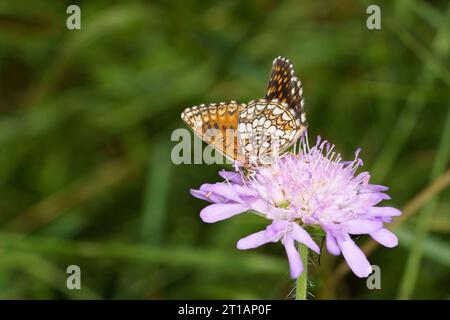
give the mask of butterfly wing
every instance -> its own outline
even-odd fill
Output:
[[[207,143],[211,145],[229,159],[233,161],[237,161],[241,163],[245,162],[239,147],[238,142],[237,132],[239,117],[239,112],[247,106],[243,104],[232,101],[228,103],[222,102],[218,104],[214,103],[195,106],[185,109],[181,115],[183,120],[194,132],[197,136]]]
[[[292,113],[287,104],[276,100],[259,99],[250,102],[239,114],[238,134],[239,140],[239,144],[242,148],[244,156],[247,162],[259,164],[270,162],[275,153],[281,154],[291,146],[306,129],[306,127],[301,125],[300,119]]]
[[[289,60],[285,58],[279,57],[274,60],[265,99],[251,101],[248,105],[234,102],[226,103],[201,105],[188,108],[182,113],[182,118],[193,131],[203,140],[214,147],[228,158],[246,166],[253,164],[263,164],[263,158],[271,158],[274,152],[283,153],[304,133],[307,127],[302,94],[301,81],[295,76],[293,67]],[[275,145],[278,150],[273,150]],[[230,135],[229,132],[235,133]]]
[[[279,57],[274,60],[265,98],[267,100],[271,100],[276,99],[283,103],[286,103],[291,111],[299,118],[302,126],[307,126],[304,108],[303,91],[300,80],[295,75],[292,63],[287,58]]]

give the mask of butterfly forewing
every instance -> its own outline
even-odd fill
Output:
[[[245,162],[242,156],[238,142],[237,132],[239,117],[239,112],[246,107],[246,104],[238,103],[234,101],[227,103],[220,103],[204,104],[185,109],[181,116],[186,123],[202,140],[211,145],[232,161]]]
[[[270,100],[277,99],[282,102],[287,104],[294,114],[300,119],[301,125],[306,126],[306,119],[304,110],[303,91],[300,80],[295,75],[292,63],[287,58],[279,57],[274,60],[270,77],[266,93],[265,99]]]

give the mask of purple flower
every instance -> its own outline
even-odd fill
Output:
[[[269,242],[276,242],[281,241],[285,248],[289,260],[291,277],[296,278],[300,276],[303,270],[302,262],[294,243],[294,240],[305,245],[312,250],[319,254],[320,250],[316,243],[312,239],[309,234],[294,221],[280,220],[274,220],[266,229],[248,236],[238,241],[237,248],[242,250],[251,249],[258,247]]]
[[[192,189],[191,194],[196,197],[214,203],[204,208],[200,213],[200,216],[204,222],[211,223],[226,219],[238,214],[251,210],[259,212],[264,212],[268,210],[267,204],[259,196],[256,191],[253,190],[244,185],[244,180],[241,175],[235,172],[228,172],[223,170],[218,174],[227,181],[224,182],[212,184],[203,184],[199,190]]]
[[[342,161],[340,154],[333,151],[334,146],[325,141],[321,142],[319,137],[315,146],[311,148],[304,141],[298,154],[289,153],[280,158],[276,158],[272,165],[259,168],[253,174],[246,177],[236,172],[221,171],[220,175],[226,180],[221,183],[202,185],[199,190],[191,190],[192,195],[213,203],[202,210],[200,215],[204,222],[216,222],[250,210],[272,221],[266,229],[242,239],[237,244],[238,249],[251,249],[269,242],[281,241],[286,250],[290,265],[291,275],[294,279],[301,274],[303,267],[294,244],[294,240],[304,244],[314,251],[319,253],[319,249],[302,226],[319,226],[326,234],[326,246],[329,252],[335,255],[342,253],[349,266],[358,277],[367,277],[372,271],[370,264],[361,250],[349,236],[367,234],[385,247],[395,247],[398,242],[397,237],[384,227],[384,223],[391,222],[392,217],[402,214],[399,210],[389,207],[375,207],[383,200],[391,199],[384,193],[388,188],[383,186],[369,184],[370,176],[368,172],[356,173],[357,168],[362,165],[358,150],[353,161]]]

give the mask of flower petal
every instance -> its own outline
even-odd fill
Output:
[[[341,252],[335,238],[329,233],[327,233],[326,236],[326,244],[328,252],[336,256],[340,254]]]
[[[364,253],[362,251],[347,234],[343,240],[337,238],[338,244],[345,259],[350,268],[357,276],[361,278],[369,276],[372,271],[372,268]]]
[[[217,183],[213,184],[209,184],[204,187],[202,186],[201,191],[205,191],[224,198],[225,199],[233,201],[238,203],[242,203],[244,202],[240,199],[238,194],[231,184],[227,183]]]
[[[369,209],[369,215],[374,216],[382,217],[385,216],[397,216],[401,215],[401,211],[395,208],[389,207],[372,207],[370,208]]]
[[[383,226],[383,222],[374,220],[368,220],[359,219],[355,220],[351,220],[346,222],[341,225],[343,225],[346,232],[350,234],[368,234],[376,231],[382,228]]]
[[[305,245],[312,250],[318,254],[320,254],[320,250],[319,246],[315,243],[311,237],[308,232],[307,232],[296,223],[294,222],[295,223],[291,223],[292,229],[293,227],[292,233],[292,237],[297,241],[304,244]]]
[[[387,194],[383,193],[362,193],[358,195],[358,201],[361,203],[365,203],[365,205],[370,206],[374,206],[384,200],[390,200],[391,198]]]
[[[222,203],[226,200],[222,196],[218,195],[214,192],[215,190],[215,185],[218,183],[214,184],[212,184],[206,183],[201,185],[201,186],[196,194],[201,196],[201,193],[204,193],[203,197],[207,199],[204,200],[206,200],[213,203]],[[195,196],[197,195],[192,194]]]
[[[270,208],[268,204],[264,200],[260,199],[251,199],[244,197],[243,198],[248,204],[251,209],[258,212],[263,214],[266,215],[270,212]]]
[[[372,233],[370,233],[370,236],[376,241],[382,245],[386,247],[390,248],[394,247],[398,245],[398,240],[397,236],[390,231],[384,228],[381,229]]]
[[[301,259],[299,254],[294,244],[294,242],[292,238],[288,237],[283,240],[283,244],[285,248],[288,257],[290,268],[290,272],[291,278],[295,279],[299,277],[303,271],[303,267]]]
[[[240,197],[252,197],[254,198],[258,196],[258,194],[253,190],[245,186],[243,186],[235,184],[233,187],[234,189]]]
[[[194,189],[190,189],[190,191],[191,195],[197,198],[211,202],[211,198],[206,196],[207,194],[207,192],[200,190]]]
[[[280,239],[280,235],[269,232],[267,230],[263,230],[248,236],[239,240],[237,244],[237,248],[241,250],[253,249],[269,242],[275,242],[279,240]]]
[[[219,221],[224,220],[233,216],[239,214],[248,210],[248,206],[240,204],[213,204],[208,206],[201,210],[200,216],[203,221],[207,223],[213,223]]]
[[[379,185],[369,184],[365,186],[363,190],[360,191],[362,192],[383,192],[388,190],[389,188],[387,186]]]
[[[224,179],[237,184],[242,184],[243,182],[242,176],[237,172],[229,171],[227,171],[223,169],[224,170],[219,171],[219,175]]]

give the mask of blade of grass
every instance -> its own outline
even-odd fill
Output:
[[[162,245],[167,217],[167,210],[173,165],[170,158],[170,153],[171,145],[169,142],[169,133],[164,132],[161,136],[155,139],[148,157],[147,174],[144,191],[140,228],[140,235],[142,243],[147,245],[158,246]],[[153,267],[150,272],[147,266],[139,265],[132,268],[136,280],[132,284],[129,279],[131,268],[121,274],[120,286],[118,291],[120,296],[133,296],[133,290],[138,291],[144,291],[148,293],[149,287],[153,287],[155,291],[159,288],[162,290],[165,286],[165,279],[164,274],[159,266]]]
[[[450,267],[450,247],[449,243],[438,239],[432,236],[428,236],[423,242],[423,247],[426,257],[446,267]],[[399,238],[399,245],[408,248],[414,248],[416,240],[415,230],[405,227],[400,227],[395,231]]]
[[[417,90],[413,90],[409,97],[405,108],[399,117],[391,132],[389,137],[371,171],[374,177],[379,181],[383,181],[389,172],[416,124],[420,113],[425,105],[427,94],[432,87],[436,79],[436,75],[433,68],[437,63],[433,55],[427,55],[425,58],[425,64],[421,73],[417,80]],[[441,45],[443,40],[448,38],[448,34],[444,31],[439,31],[433,42],[433,51],[440,57],[445,56],[449,49]],[[396,29],[394,26],[394,30],[398,36],[408,38],[404,41],[407,45],[415,40],[409,34],[406,37],[407,31]],[[415,50],[415,45],[411,47],[417,55],[421,55]],[[450,75],[448,83],[450,87]]]
[[[450,87],[450,72],[445,64],[440,61],[444,59],[440,52],[447,52],[446,38],[441,41],[434,41],[431,51],[417,40],[407,29],[394,19],[388,19],[388,24],[391,29],[406,46],[411,49],[418,58],[423,61],[427,68],[435,77],[440,79]],[[445,27],[437,30],[437,34],[443,36],[441,37],[448,37],[448,32]],[[435,37],[437,40],[439,37]]]
[[[431,6],[428,2],[424,1],[418,1],[413,4],[415,5],[410,6],[411,10],[428,22],[429,24],[433,26],[438,30],[446,30],[450,35],[450,21],[447,17]]]
[[[450,233],[450,219],[448,218],[437,217],[433,216],[433,218],[431,222],[431,226],[430,227],[433,232],[444,233]]]
[[[6,269],[21,270],[32,277],[44,282],[61,292],[72,299],[102,299],[99,295],[93,291],[83,283],[82,286],[82,290],[68,290],[66,286],[67,275],[51,263],[33,254],[28,253],[8,252],[2,252],[0,260],[0,268]]]
[[[167,141],[163,138],[157,140],[156,144],[152,150],[149,158],[147,180],[144,194],[141,229],[141,237],[144,243],[151,245],[157,245],[161,244],[162,237],[166,219],[167,205],[170,187],[170,179],[172,172],[173,165],[170,158],[171,145],[168,140],[167,134]]]
[[[399,290],[398,298],[403,299],[408,299],[412,296],[420,269],[421,262],[424,251],[424,244],[428,234],[430,227],[432,215],[435,210],[438,200],[437,196],[427,204],[419,216],[417,223],[413,244],[406,263],[405,270]],[[450,106],[449,106],[440,143],[430,176],[430,181],[434,181],[438,177],[444,172],[450,157]]]
[[[115,243],[102,244],[90,242],[69,241],[55,238],[36,236],[26,236],[10,233],[0,233],[0,249],[9,252],[30,252],[45,255],[61,255],[78,256],[99,259],[122,259],[145,263],[158,264],[185,269],[190,268],[203,270],[207,268],[213,268],[216,272],[229,273],[236,272],[254,274],[258,273],[280,275],[285,275],[287,268],[286,262],[282,259],[253,253],[232,253],[221,250],[187,248],[183,247],[156,247],[145,245],[139,245]]]
[[[411,85],[395,83],[395,79],[393,78],[386,81],[381,80],[381,77],[385,78],[390,76],[385,74],[390,72],[386,70],[382,75],[380,75],[380,81],[358,81],[358,83],[353,82],[345,86],[343,90],[345,94],[354,96],[356,95],[360,95],[364,97],[373,97],[388,103],[395,102],[393,108],[395,108],[398,103],[403,103],[403,101],[419,97],[426,93],[429,102],[436,102],[438,103],[448,98],[448,91],[443,88],[434,87],[427,90],[417,87],[417,85]],[[419,92],[416,96],[408,96],[413,89]]]
[[[135,174],[138,171],[129,162],[122,160],[114,160],[102,165],[92,174],[87,177],[74,182],[57,193],[49,197],[44,199],[28,209],[14,217],[12,220],[3,225],[3,230],[27,232],[30,232],[45,224],[61,215],[69,209],[74,207],[88,200],[102,192],[107,188],[112,186]]]
[[[153,12],[145,10],[140,5],[136,5],[117,6],[104,10],[99,14],[92,17],[83,24],[82,32],[68,33],[69,35],[64,41],[59,52],[54,58],[52,64],[46,69],[38,86],[26,96],[24,103],[27,105],[32,105],[40,101],[53,90],[70,64],[75,61],[74,57],[83,47],[88,45],[100,37],[117,29],[131,24],[131,22],[146,18]]]

